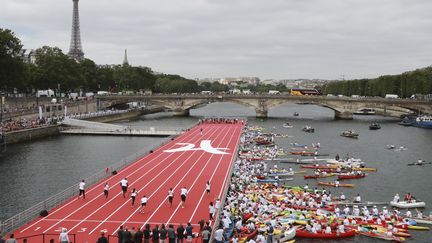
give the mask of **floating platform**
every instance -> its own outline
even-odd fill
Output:
[[[86,189],[86,199],[80,198],[76,195],[58,207],[49,211],[47,216],[38,218],[21,227],[14,231],[16,237],[21,243],[26,238],[28,243],[34,243],[48,242],[51,238],[57,242],[61,229],[66,228],[72,242],[96,242],[102,231],[110,237],[110,241],[117,242],[116,233],[120,225],[130,228],[143,228],[145,224],[151,224],[152,229],[156,224],[172,224],[176,227],[180,224],[192,223],[195,232],[199,231],[198,221],[202,220],[209,221],[208,207],[210,202],[214,202],[216,198],[223,199],[225,190],[228,186],[230,173],[236,156],[240,137],[244,126],[241,122],[237,124],[202,124],[194,127],[123,169],[92,186]],[[119,182],[127,176],[129,184],[128,193],[123,197]],[[188,191],[184,209],[181,204],[180,191],[181,187],[186,187]],[[145,195],[149,199],[143,213],[139,212],[141,208],[140,199]],[[134,187],[138,192],[135,203],[132,207],[130,192]],[[171,208],[168,200],[168,192],[171,187],[174,192],[174,200]],[[105,198],[103,191],[105,183],[110,185],[109,196]],[[209,196],[206,191],[206,181],[211,182],[211,191]]]
[[[148,130],[140,129],[133,129],[115,130],[111,130],[107,131],[103,130],[85,129],[70,129],[66,130],[59,132],[63,134],[76,135],[96,135],[119,136],[169,136],[178,135],[182,133],[182,131],[178,130],[153,129],[146,129]]]

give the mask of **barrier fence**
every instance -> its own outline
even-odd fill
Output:
[[[37,234],[24,237],[20,237],[15,239],[19,242],[27,243],[27,241],[33,241],[33,242],[37,240],[38,242],[45,243],[45,242],[50,243],[59,242],[59,235],[61,234],[47,234],[41,233],[43,234]],[[70,243],[77,243],[76,234],[68,234],[69,240]]]
[[[78,183],[56,194],[37,204],[10,218],[0,222],[0,234],[6,234],[12,232],[22,226],[37,218],[41,215],[43,211],[48,211],[59,206],[79,193],[78,187],[79,183]],[[113,171],[118,171],[126,167],[126,166],[150,153],[154,149],[163,145],[169,142],[172,137],[168,137],[168,139],[161,143],[152,147],[153,148],[149,150],[147,149],[139,151],[114,164],[110,167],[108,172],[106,169],[102,170],[95,174],[85,179],[87,188],[96,184],[102,180],[111,176]]]

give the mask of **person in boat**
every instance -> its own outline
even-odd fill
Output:
[[[405,196],[404,200],[410,203],[411,203],[413,199],[413,195],[412,197],[411,193],[409,193],[406,195]]]
[[[416,164],[417,165],[422,165],[423,164],[423,160],[421,159],[419,159]]]
[[[392,144],[388,146],[388,149],[395,149],[395,145],[393,144]]]
[[[393,201],[394,202],[399,202],[400,198],[399,194],[398,193],[394,196]]]
[[[335,187],[339,187],[340,184],[339,179],[336,179],[335,182]]]
[[[360,194],[356,194],[358,195],[354,198],[354,202],[356,203],[360,203],[361,202],[361,198]]]
[[[337,161],[339,161],[340,157],[339,154],[336,154],[335,159]]]
[[[412,216],[412,214],[410,210],[407,210],[405,216],[409,218],[413,217]]]
[[[346,198],[343,192],[341,192],[340,200],[346,200]]]

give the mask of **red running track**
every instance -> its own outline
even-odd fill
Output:
[[[50,211],[48,216],[35,220],[15,231],[15,236],[19,238],[41,234],[54,234],[46,239],[53,238],[57,241],[61,228],[66,228],[70,234],[75,234],[76,242],[95,242],[103,230],[110,235],[114,235],[120,225],[137,228],[149,223],[152,227],[156,224],[184,224],[191,222],[196,232],[198,228],[198,222],[202,219],[209,220],[209,203],[217,198],[221,198],[234,160],[243,126],[242,122],[237,124],[203,124],[196,126],[153,152],[133,163],[118,173],[102,181],[90,188],[86,188],[86,199],[76,197],[71,199],[59,207]],[[127,176],[129,184],[128,193],[125,199],[122,195],[119,181]],[[180,190],[183,186],[189,190],[184,208],[181,207]],[[144,194],[149,199],[143,213],[140,212],[140,199]],[[134,187],[139,192],[133,207],[129,193]],[[173,187],[174,199],[172,208],[168,202],[168,189]],[[109,197],[105,198],[102,191],[106,182],[110,185]],[[43,242],[40,237],[32,237],[26,242]],[[211,191],[209,196],[206,192],[206,181],[211,182]],[[181,151],[166,151],[176,149]]]

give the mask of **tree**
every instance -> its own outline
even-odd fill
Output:
[[[21,41],[18,39],[12,31],[8,29],[4,29],[0,28],[0,89],[7,91],[11,91],[15,88],[22,90],[26,88],[25,84],[28,80],[28,70],[26,66],[20,57],[20,54],[22,47]]]

